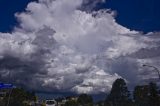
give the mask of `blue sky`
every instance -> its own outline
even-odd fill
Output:
[[[118,23],[131,29],[139,30],[142,31],[146,32],[155,31],[159,31],[160,29],[160,20],[159,22],[160,16],[160,1],[158,0],[108,0],[108,2],[99,6],[99,8],[111,8],[113,10],[117,11],[118,14],[117,19],[116,17]]]
[[[20,12],[24,11],[26,7],[29,2],[33,1],[35,0],[16,0],[16,3],[15,0],[0,0],[0,14],[1,12],[0,21],[0,25],[1,23],[0,28],[0,32],[6,32],[11,31],[13,27],[17,24],[17,22],[14,15],[16,12]]]
[[[110,8],[118,12],[118,14],[116,18],[116,21],[120,24],[128,28],[135,30],[146,32],[156,31],[160,31],[160,20],[159,22],[160,16],[160,1],[158,0],[107,0],[107,3],[105,3],[97,5],[96,9]],[[0,32],[6,32],[11,31],[13,27],[17,24],[17,22],[14,16],[15,13],[24,11],[28,3],[36,0],[16,0],[16,2],[12,0],[0,0],[0,14],[1,12],[0,22],[1,26],[0,27]]]

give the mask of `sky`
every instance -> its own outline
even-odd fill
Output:
[[[98,6],[98,9],[103,8],[111,8],[113,10],[117,11],[118,15],[117,13],[116,21],[120,24],[128,28],[140,31],[143,31],[145,33],[155,31],[159,31],[160,29],[160,21],[159,23],[160,15],[160,6],[159,8],[160,1],[158,0],[108,0],[107,3],[103,3],[103,4]]]
[[[97,10],[102,9],[111,9],[117,11],[118,15],[117,13],[116,21],[120,24],[128,28],[135,30],[142,31],[145,33],[156,31],[159,31],[160,29],[160,21],[158,21],[160,18],[160,11],[159,13],[160,7],[159,8],[160,1],[158,0],[118,0],[120,1],[114,0],[107,0],[107,2],[99,3],[91,9]],[[0,32],[5,32],[12,31],[12,30],[17,23],[18,23],[14,15],[16,12],[20,12],[24,11],[28,3],[32,1],[37,1],[35,0],[17,0],[16,1],[2,0],[0,2],[0,11],[2,14],[0,18],[0,22],[1,24],[0,28]],[[93,1],[95,0],[91,0],[89,1]]]
[[[49,92],[64,92],[96,94],[100,93],[109,92],[112,86],[112,83],[118,78],[124,78],[129,86],[132,87],[138,84],[142,84],[153,80],[154,82],[158,78],[157,73],[153,72],[151,68],[142,67],[143,64],[153,65],[160,68],[160,36],[159,32],[160,26],[159,20],[160,15],[159,12],[158,1],[154,0],[150,3],[149,1],[143,0],[141,2],[137,0],[132,0],[132,2],[128,2],[127,0],[118,1],[114,0],[42,0],[35,1],[27,0],[25,2],[21,0],[14,1],[0,0],[0,6],[1,15],[0,20],[1,25],[0,28],[0,81],[13,83],[18,86],[21,86],[38,91]]]

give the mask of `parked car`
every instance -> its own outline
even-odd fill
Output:
[[[45,102],[46,106],[57,106],[57,102],[53,99],[54,100],[46,100]]]

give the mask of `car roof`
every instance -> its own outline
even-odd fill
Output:
[[[45,100],[48,101],[56,101],[53,99],[47,99],[49,100]]]

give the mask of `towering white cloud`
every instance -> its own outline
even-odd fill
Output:
[[[40,0],[37,2],[33,2],[29,3],[26,9],[26,12],[20,13],[16,13],[17,20],[19,20],[19,26],[15,28],[12,33],[0,33],[0,74],[0,79],[5,81],[10,74],[10,79],[16,83],[26,86],[33,89],[52,91],[60,91],[83,93],[95,93],[106,92],[110,89],[113,82],[116,78],[122,77],[128,81],[128,83],[133,84],[142,81],[142,77],[145,73],[141,75],[144,70],[140,68],[142,63],[149,63],[151,64],[158,60],[155,59],[153,55],[148,58],[147,56],[152,54],[151,50],[156,47],[159,53],[158,44],[160,38],[156,34],[157,38],[156,38],[150,34],[144,35],[136,31],[132,31],[116,23],[114,18],[114,13],[109,10],[103,10],[88,12],[84,11],[84,3],[86,7],[90,1],[74,0]],[[144,56],[143,51],[146,55],[143,59],[139,57]],[[98,2],[95,0],[94,4]],[[159,55],[155,56],[159,58]]]

